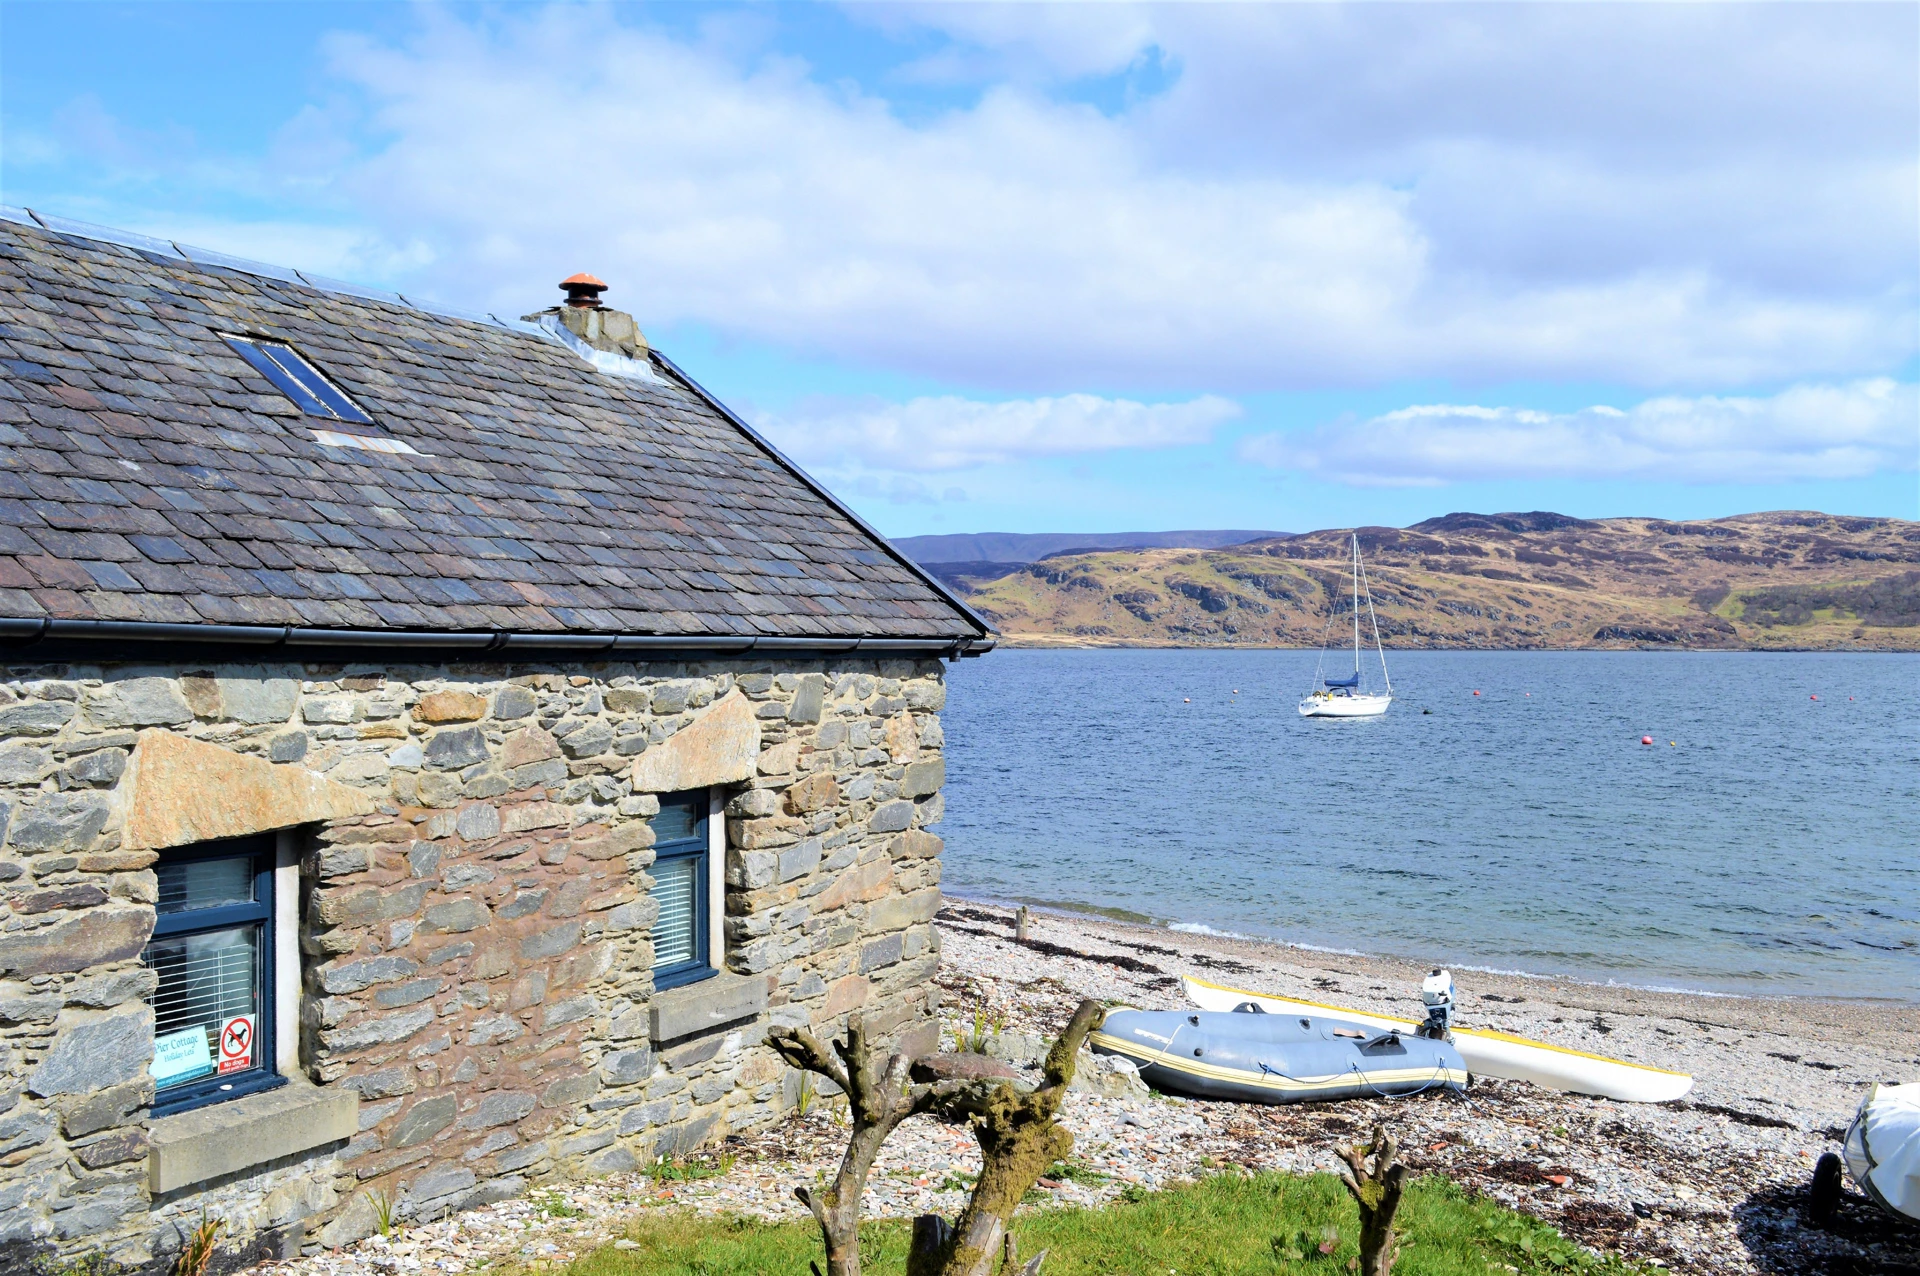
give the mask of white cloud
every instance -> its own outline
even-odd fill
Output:
[[[562,275],[591,268],[647,326],[685,322],[802,352],[1014,392],[1211,385],[1224,393],[1417,377],[1610,379],[1661,387],[1880,373],[1912,355],[1916,295],[1912,54],[1907,9],[1887,6],[1813,20],[1771,5],[1673,16],[1648,9],[1461,10],[1285,5],[1151,10],[963,9],[972,41],[1008,48],[1025,28],[1037,62],[1069,80],[1161,49],[1180,74],[1170,91],[1113,116],[1034,87],[988,84],[976,104],[909,120],[873,91],[816,81],[798,61],[621,25],[614,10],[564,7],[464,24],[440,11],[412,44],[339,41],[332,67],[362,92],[377,149],[342,163],[329,189],[349,196],[397,244],[427,243],[432,257],[413,285],[462,303],[511,309],[544,301]]]
[[[1920,458],[1920,386],[1879,378],[1840,385],[1801,385],[1769,397],[1661,397],[1626,410],[1599,405],[1567,414],[1508,407],[1423,405],[1298,433],[1270,433],[1243,439],[1237,449],[1242,459],[1270,466],[1302,470],[1354,486],[1435,486],[1453,482],[1541,478],[1627,479],[1697,483],[1753,483],[1862,478],[1878,472],[1912,470]]]
[[[1129,448],[1161,448],[1209,442],[1217,426],[1242,414],[1236,402],[1208,395],[1182,403],[1152,404],[1080,394],[1064,396],[1001,402],[974,401],[951,396],[923,397],[900,403],[811,399],[782,414],[756,414],[756,425],[798,459],[838,468],[923,472],[958,470],[1041,457],[1055,457]],[[962,489],[947,488],[944,499],[966,499]],[[932,494],[916,482],[904,492]]]
[[[554,280],[586,267],[652,330],[681,324],[842,364],[887,369],[997,394],[1253,392],[1443,377],[1463,383],[1562,379],[1683,390],[1881,375],[1919,354],[1920,9],[1907,5],[1001,5],[851,6],[849,17],[882,29],[818,72],[794,54],[825,28],[766,9],[712,10],[670,32],[646,8],[419,9],[413,38],[334,37],[325,80],[260,156],[212,155],[189,132],[78,96],[38,131],[12,128],[14,169],[67,174],[93,162],[118,209],[201,209],[208,229],[76,203],[56,209],[514,314],[554,298]]]

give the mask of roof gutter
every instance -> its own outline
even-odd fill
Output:
[[[669,635],[479,631],[353,630],[251,625],[191,624],[90,620],[0,618],[0,655],[13,656],[29,648],[37,655],[55,646],[156,648],[170,645],[196,648],[237,648],[309,653],[332,652],[390,655],[403,652],[455,659],[605,655],[613,657],[679,659],[694,656],[789,655],[930,656],[952,658],[982,655],[995,645],[992,637],[905,638],[882,636],[800,638],[779,636]]]
[[[766,452],[793,476],[886,550],[901,565],[911,572],[979,629],[986,646],[971,654],[983,654],[995,644],[995,632],[990,624],[939,580],[902,552],[889,540],[823,485],[819,483],[766,438],[702,386],[656,347],[649,352],[689,389]]]

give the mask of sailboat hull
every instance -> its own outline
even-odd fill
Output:
[[[1384,715],[1393,698],[1387,695],[1357,695],[1343,696],[1311,695],[1299,703],[1298,710],[1302,717],[1358,718]]]

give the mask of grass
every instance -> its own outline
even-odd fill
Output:
[[[1014,1227],[1024,1256],[1048,1249],[1045,1276],[1343,1276],[1357,1254],[1358,1215],[1337,1180],[1329,1175],[1300,1176],[1233,1172],[1161,1192],[1135,1191],[1099,1210],[1065,1209],[1024,1212]],[[1413,1182],[1398,1217],[1403,1246],[1395,1276],[1506,1276],[1630,1270],[1616,1260],[1600,1260],[1547,1227],[1436,1177]],[[803,1273],[822,1256],[817,1229],[810,1221],[773,1224],[737,1218],[699,1218],[675,1211],[640,1220],[628,1234],[637,1249],[605,1248],[565,1268],[565,1276],[745,1276],[762,1273]],[[863,1227],[863,1267],[874,1276],[903,1273],[910,1231],[905,1220],[885,1220]]]
[[[582,1216],[583,1211],[564,1196],[555,1191],[548,1191],[534,1199],[539,1212],[549,1218],[577,1218]]]
[[[956,1048],[963,1053],[986,1054],[994,1041],[1005,1028],[1005,1016],[990,1011],[984,1002],[980,1002],[973,1008],[971,1030],[963,1023],[955,1027]]]
[[[732,1170],[736,1159],[732,1154],[723,1153],[713,1157],[679,1158],[656,1158],[655,1162],[642,1168],[642,1172],[657,1182],[688,1182],[723,1177]]]

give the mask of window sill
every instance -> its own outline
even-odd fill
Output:
[[[716,977],[721,973],[709,965],[699,965],[666,972],[655,971],[655,988],[659,993],[699,983]]]
[[[157,1196],[355,1136],[358,1128],[358,1096],[351,1090],[321,1089],[298,1079],[276,1089],[153,1120],[150,1127],[150,1188]]]
[[[280,1088],[288,1084],[288,1078],[280,1074],[260,1070],[241,1074],[239,1078],[225,1082],[226,1091],[220,1089],[223,1079],[217,1076],[208,1076],[172,1090],[162,1092],[153,1105],[151,1116],[157,1120],[220,1103],[232,1102],[259,1093]]]
[[[765,1011],[767,1003],[766,979],[762,977],[745,977],[727,973],[716,973],[713,977],[654,994],[650,1006],[651,1037],[656,1044],[664,1044],[715,1030],[758,1017]]]

